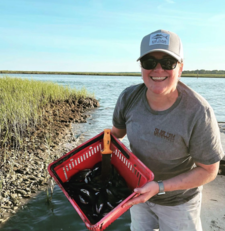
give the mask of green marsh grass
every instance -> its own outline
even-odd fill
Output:
[[[84,87],[80,90],[70,88],[66,86],[61,86],[55,83],[51,82],[44,82],[5,76],[0,78],[0,143],[2,148],[8,146],[20,147],[23,142],[23,136],[27,128],[31,127],[35,127],[41,121],[43,110],[43,108],[47,107],[50,103],[58,102],[62,102],[66,100],[69,102],[83,97],[93,97],[93,95],[90,95]]]

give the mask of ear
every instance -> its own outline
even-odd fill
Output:
[[[179,66],[178,77],[182,77],[181,76],[183,69],[183,62],[178,64],[180,65]]]

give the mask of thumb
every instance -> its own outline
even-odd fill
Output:
[[[134,191],[136,193],[140,193],[138,194],[142,193],[142,188],[135,188]]]
[[[134,189],[134,192],[141,194],[145,193],[149,191],[148,187],[144,186],[143,187],[137,188]]]
[[[145,185],[139,188],[135,188],[134,191],[136,193],[143,194],[150,191],[154,188],[155,188],[155,183],[157,188],[158,186],[158,184],[156,182],[152,181],[145,184]]]

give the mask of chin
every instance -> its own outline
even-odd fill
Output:
[[[154,94],[160,95],[160,94],[164,95],[166,93],[166,89],[162,88],[157,88],[151,89],[152,88],[148,89]]]

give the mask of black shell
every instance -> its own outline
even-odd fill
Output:
[[[109,213],[113,209],[119,204],[128,196],[132,193],[132,190],[128,188],[126,182],[118,172],[112,164],[112,171],[108,182],[104,183],[101,178],[101,162],[99,162],[91,169],[85,169],[79,172],[70,178],[69,181],[64,183],[63,185],[68,194],[74,199],[88,218],[92,224],[96,223]]]

